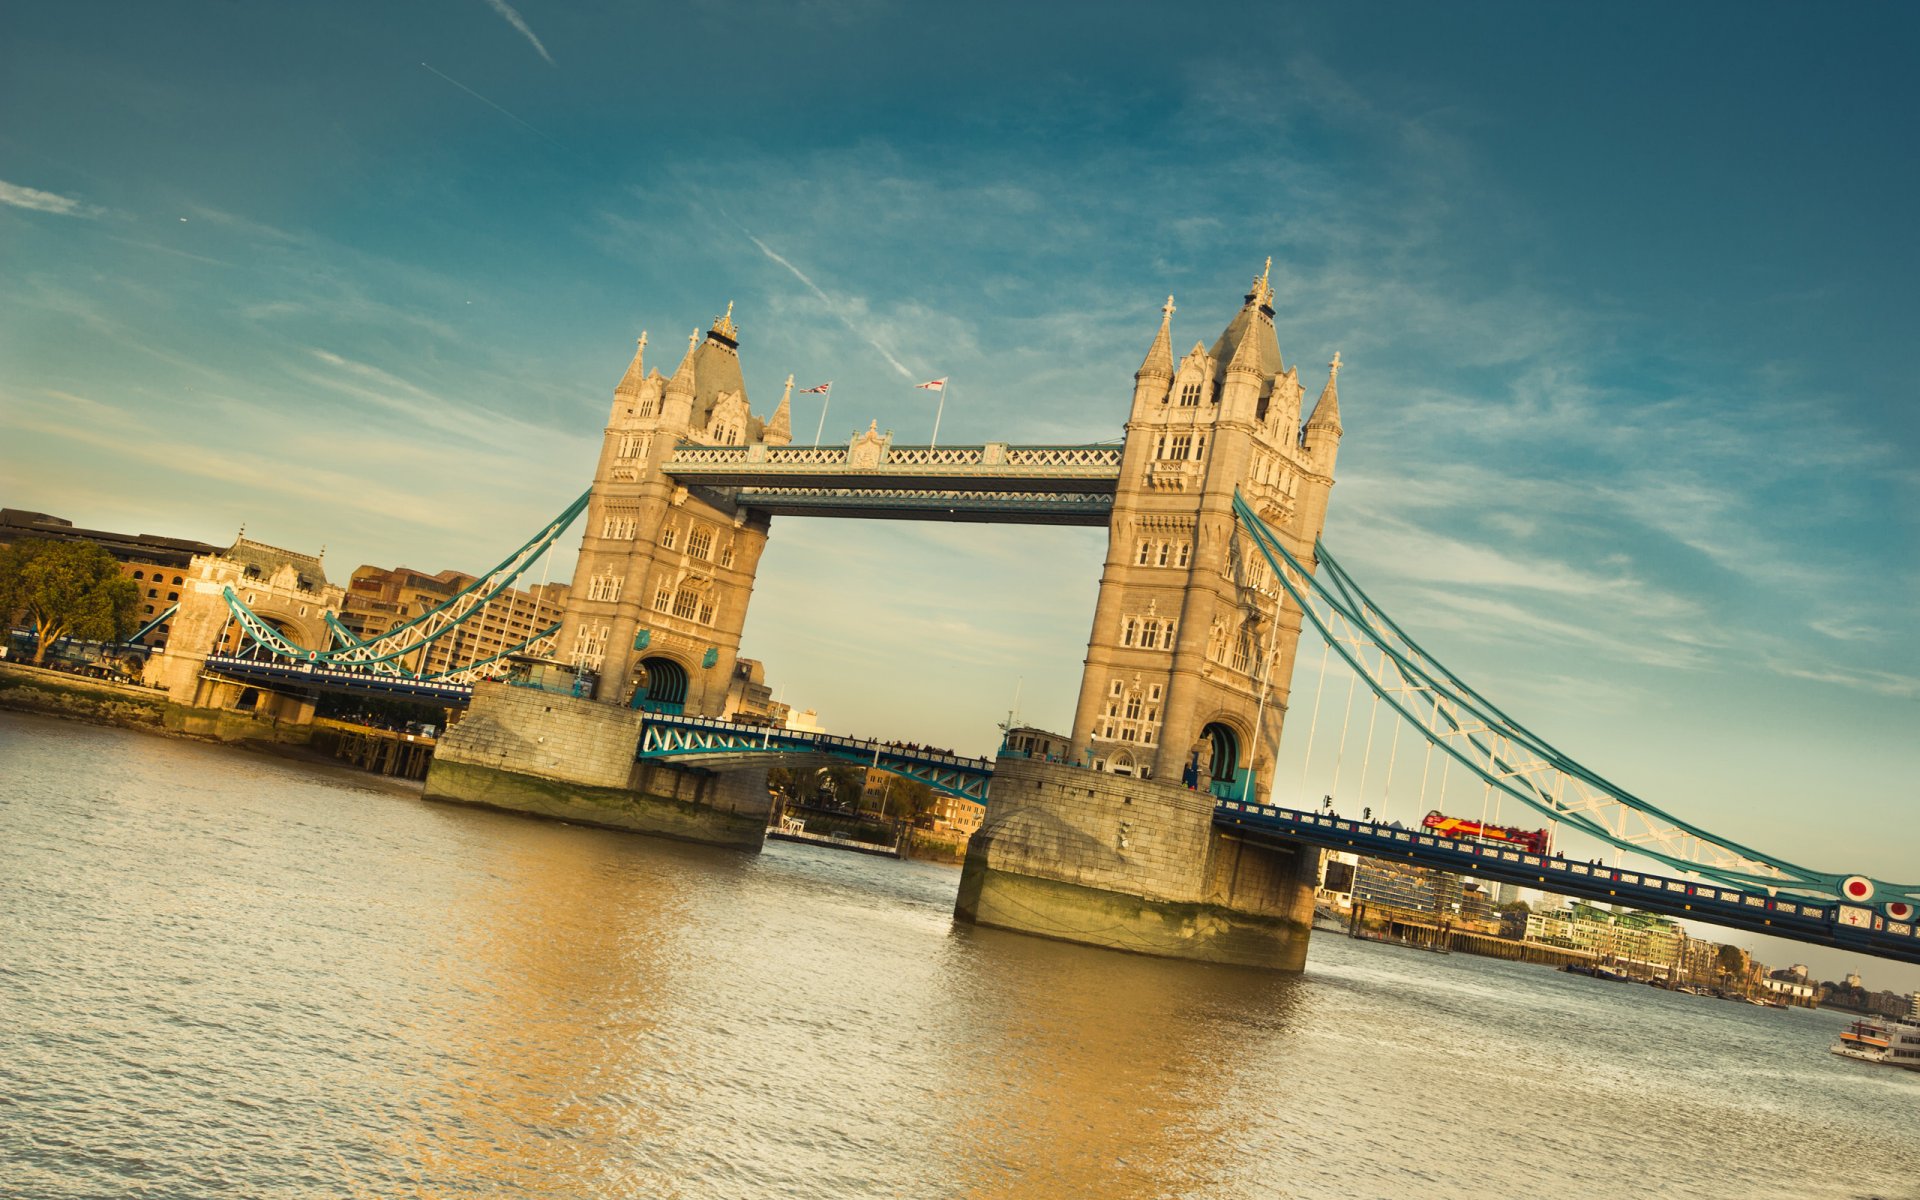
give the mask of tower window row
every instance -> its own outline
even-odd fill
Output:
[[[575,663],[597,672],[602,666],[608,635],[608,627],[604,625],[582,626],[577,634],[574,652]]]
[[[1150,746],[1157,742],[1163,692],[1161,684],[1150,684],[1143,690],[1137,680],[1130,688],[1118,678],[1110,682],[1108,701],[1103,712],[1097,735],[1107,740],[1134,743]]]
[[[672,581],[663,581],[655,593],[653,607],[656,612],[668,613],[677,618],[707,625],[713,624],[716,609],[715,602],[710,594],[692,586],[682,586],[676,589]]]
[[[1162,434],[1156,442],[1155,457],[1161,460],[1187,461],[1204,458],[1206,449],[1206,433]]]
[[[633,540],[637,534],[638,522],[638,514],[631,510],[609,510],[603,517],[602,537],[611,540]]]
[[[610,574],[592,576],[589,581],[588,599],[596,601],[618,601],[625,580],[621,576]]]
[[[1186,568],[1189,564],[1191,555],[1191,543],[1144,539],[1138,542],[1135,565],[1142,566]]]
[[[1172,619],[1163,620],[1151,617],[1142,618],[1130,616],[1123,618],[1120,643],[1124,646],[1151,649],[1173,649],[1177,622]]]
[[[1207,656],[1211,660],[1226,666],[1235,672],[1252,675],[1261,667],[1263,654],[1260,639],[1251,629],[1244,625],[1235,633],[1230,634],[1223,625],[1216,623],[1210,635]]]
[[[652,434],[624,434],[617,447],[617,457],[621,459],[644,457],[651,451]]]

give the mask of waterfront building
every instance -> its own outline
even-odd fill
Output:
[[[220,548],[207,543],[152,534],[127,534],[75,527],[71,521],[44,513],[6,508],[0,510],[0,546],[27,539],[88,542],[103,548],[119,562],[122,574],[137,585],[141,593],[135,613],[138,626],[147,626],[179,602],[193,557],[198,554],[217,554]],[[137,643],[149,649],[165,644],[173,625],[168,619],[147,630]]]
[[[1460,878],[1449,873],[1402,865],[1389,860],[1364,858],[1359,861],[1354,877],[1351,894],[1354,902],[1373,908],[1389,908],[1410,914],[1425,914],[1437,921],[1454,921],[1459,911],[1462,891]]]
[[[725,720],[786,726],[790,710],[789,706],[774,700],[772,688],[765,683],[764,664],[757,659],[739,658],[735,663],[732,683],[729,688],[721,716]]]
[[[1614,911],[1576,900],[1564,908],[1544,910],[1527,914],[1526,939],[1589,952],[1604,960],[1639,969],[1649,976],[1672,977],[1680,971],[1685,955],[1686,934],[1677,923],[1647,913]]]
[[[465,621],[456,631],[411,655],[406,667],[417,673],[431,675],[508,652],[559,621],[567,603],[569,588],[563,583],[541,583],[525,589],[511,587],[493,599],[478,616]],[[342,625],[362,641],[378,637],[446,602],[479,580],[476,576],[450,569],[431,574],[405,567],[389,569],[364,564],[353,572],[339,616]]]
[[[985,805],[968,799],[936,792],[933,808],[930,813],[929,829],[935,834],[955,841],[962,854],[974,832],[978,830],[985,817]]]
[[[1817,987],[1806,979],[1805,968],[1801,967],[1797,976],[1792,968],[1769,972],[1760,982],[1763,992],[1770,998],[1781,1002],[1803,1007],[1812,1008],[1817,1006]]]

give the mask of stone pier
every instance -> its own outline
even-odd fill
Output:
[[[719,772],[634,761],[645,714],[568,695],[498,682],[479,683],[467,714],[441,736],[425,782],[424,797],[690,841],[755,850],[762,848],[770,806],[764,767]]]
[[[1251,842],[1212,828],[1213,796],[1172,783],[1131,778],[1055,763],[1003,756],[995,767],[986,822],[969,843],[955,913],[963,921],[1063,940],[1152,955],[1287,970],[1304,967],[1319,864],[1316,848]]]

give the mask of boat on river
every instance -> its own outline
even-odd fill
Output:
[[[1841,1032],[1838,1041],[1830,1048],[1833,1054],[1858,1061],[1896,1066],[1911,1070],[1920,1070],[1920,1025],[1894,1020],[1854,1021]]]

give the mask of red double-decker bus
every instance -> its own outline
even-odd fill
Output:
[[[1468,839],[1501,845],[1508,845],[1544,857],[1550,853],[1550,835],[1548,829],[1530,830],[1487,824],[1475,820],[1448,816],[1434,809],[1422,821],[1423,828],[1438,836],[1461,839]]]

